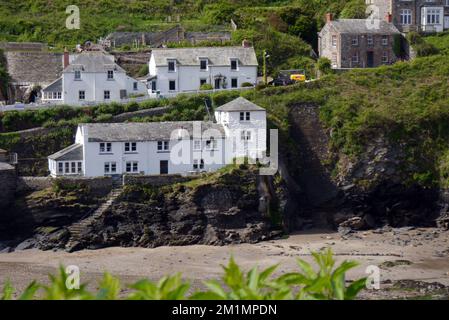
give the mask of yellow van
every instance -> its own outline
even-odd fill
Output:
[[[303,74],[294,74],[290,75],[290,80],[297,82],[305,82],[306,80],[306,76]]]

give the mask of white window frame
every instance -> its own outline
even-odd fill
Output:
[[[107,73],[107,80],[109,81],[114,80],[114,70],[108,70]]]
[[[169,73],[176,73],[177,71],[177,66],[176,59],[168,59],[167,62],[167,69]],[[173,70],[170,70],[170,65],[173,64]]]
[[[113,153],[112,152],[112,143],[108,142],[107,143],[103,142],[99,144],[100,155],[101,154]]]
[[[230,61],[230,67],[231,71],[239,71],[239,60],[236,58],[231,58]],[[235,69],[231,66],[233,66],[233,62],[235,62],[236,67]]]
[[[125,153],[136,153],[137,151],[137,143],[135,142],[126,142],[125,145]]]
[[[157,141],[157,148],[158,152],[166,152],[170,151],[170,145],[169,141]]]
[[[86,94],[85,90],[79,90],[78,95],[79,93],[79,99],[80,101],[84,101],[86,98]]]

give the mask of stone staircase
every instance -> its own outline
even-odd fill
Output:
[[[66,245],[66,250],[70,252],[74,250],[79,243],[82,233],[87,229],[97,220],[102,217],[105,213],[117,199],[121,194],[123,190],[121,186],[114,184],[113,188],[106,198],[108,199],[99,206],[95,211],[87,217],[75,223],[68,227],[70,234],[70,238]]]

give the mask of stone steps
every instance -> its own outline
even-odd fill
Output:
[[[69,226],[68,229],[70,233],[70,238],[66,245],[66,250],[71,251],[78,242],[82,233],[89,227],[107,211],[115,201],[121,194],[123,190],[120,188],[115,187],[109,194],[106,201],[99,206],[94,212],[93,214],[86,218]]]

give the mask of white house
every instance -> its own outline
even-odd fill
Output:
[[[93,51],[82,53],[76,56],[69,62],[68,52],[65,52],[64,61],[65,67],[61,77],[42,90],[42,102],[46,103],[50,103],[74,105],[86,105],[94,103],[98,103],[119,102],[123,99],[137,95],[147,94],[148,92],[145,84],[126,75],[126,71],[116,64],[113,56],[100,52]]]
[[[266,155],[266,110],[243,98],[239,98],[216,109],[215,115],[217,122],[205,121],[158,122],[148,123],[101,123],[79,124],[74,144],[48,157],[49,161],[49,171],[53,177],[72,175],[91,177],[131,174],[156,175],[161,174],[178,174],[187,175],[194,172],[213,171],[233,162],[236,158],[248,157],[252,159],[259,159]]]
[[[245,40],[242,47],[207,47],[187,48],[165,49],[153,49],[149,63],[149,70],[148,87],[152,93],[169,94],[174,94],[182,92],[197,91],[204,84],[210,84],[215,89],[224,89],[239,88],[244,83],[256,84],[258,63],[254,49]]]

